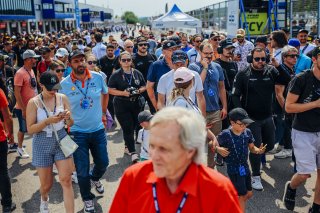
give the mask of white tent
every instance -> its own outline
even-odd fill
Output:
[[[201,30],[202,24],[201,20],[195,18],[184,13],[178,8],[176,4],[175,4],[171,10],[169,12],[162,16],[157,19],[153,20],[152,24],[152,28],[197,28],[197,31]]]

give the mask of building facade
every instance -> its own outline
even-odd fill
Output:
[[[0,33],[4,33],[13,34],[17,32],[22,33],[26,32],[27,33],[36,32],[43,33],[55,31],[62,29],[67,29],[71,30],[76,28],[75,5],[75,0],[0,0]],[[113,16],[113,10],[108,8],[101,7],[79,3],[80,15],[85,14],[81,19],[81,27],[84,28],[100,27],[108,24]]]

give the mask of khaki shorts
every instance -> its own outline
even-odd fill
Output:
[[[304,132],[293,129],[292,130],[292,144],[296,160],[296,166],[298,175],[299,174],[310,174],[314,172],[318,169],[320,169],[320,132]]]

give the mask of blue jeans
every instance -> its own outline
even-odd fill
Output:
[[[274,121],[276,129],[275,132],[275,143],[279,143],[279,145],[283,145],[285,149],[292,149],[291,132],[291,128],[284,118],[284,115],[280,114],[276,114],[274,117]]]
[[[109,162],[107,150],[107,141],[105,132],[104,128],[95,132],[90,133],[72,132],[71,136],[76,143],[79,147],[78,148],[73,155],[76,168],[80,191],[81,196],[83,200],[92,200],[95,196],[91,192],[91,185],[90,180],[97,181],[103,176],[106,171]],[[90,171],[90,166],[89,149],[93,158],[94,165],[92,171]]]

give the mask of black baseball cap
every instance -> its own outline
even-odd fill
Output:
[[[255,41],[255,45],[257,42],[262,43],[266,45],[268,45],[268,40],[267,36],[258,36]]]
[[[150,111],[145,110],[145,111],[140,112],[138,115],[138,122],[141,123],[146,121],[150,121],[151,120],[153,116],[150,112]]]
[[[140,36],[136,38],[136,42],[137,44],[148,43],[148,42],[147,38],[143,36]]]
[[[69,58],[68,59],[70,63],[72,59],[72,58],[76,57],[82,55],[80,56],[84,56],[86,55],[79,50],[77,49],[73,51],[69,54]]]
[[[232,40],[228,38],[229,39],[222,40],[219,44],[222,49],[226,48],[230,48],[231,47],[235,48],[233,45]]]
[[[43,73],[42,73],[40,77],[40,83],[45,86],[47,90],[51,91],[53,90],[57,90],[61,89],[61,86],[59,82],[59,79],[56,73],[52,71],[47,71]]]
[[[173,52],[171,57],[173,65],[174,64],[180,62],[185,63],[188,58],[187,53],[183,52],[185,51],[179,50],[177,50]]]
[[[229,113],[229,119],[232,121],[238,121],[238,120],[243,123],[246,124],[250,124],[254,122],[253,120],[249,118],[248,113],[242,108],[236,108],[232,110]]]
[[[300,33],[304,33],[308,34],[309,32],[309,31],[305,29],[301,29],[298,31],[298,35]]]
[[[162,48],[164,50],[172,48],[177,46],[176,42],[175,42],[172,40],[167,40],[165,41],[164,42]]]

